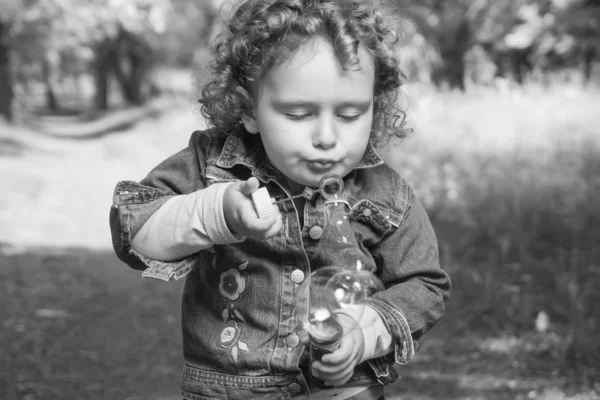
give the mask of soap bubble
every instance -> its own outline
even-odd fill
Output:
[[[366,288],[353,271],[343,269],[329,279],[326,285],[326,290],[332,293],[335,303],[338,308],[345,308],[359,303],[367,297],[367,293]]]
[[[355,311],[360,309],[353,306],[362,304],[378,287],[378,279],[367,271],[359,271],[349,268],[334,266],[318,268],[301,284],[298,290],[300,300],[296,306],[297,315],[305,331],[313,342],[330,347],[340,340],[344,333],[341,327],[336,312],[354,307],[353,315],[356,326],[345,324],[346,333],[355,328],[362,316]],[[308,301],[302,296],[308,294]]]
[[[371,297],[375,293],[384,289],[383,283],[371,272],[367,270],[359,269],[354,273],[354,278],[360,283],[362,292],[365,298]]]
[[[323,267],[313,272],[299,287],[299,293],[308,294],[308,301],[305,300],[297,305],[297,313],[304,329],[312,341],[329,346],[332,346],[341,339],[343,332],[338,320],[334,312],[339,307],[333,293],[328,285],[329,280],[342,269],[338,267]]]
[[[322,177],[319,183],[319,191],[324,198],[328,200],[337,199],[341,194],[344,188],[344,184],[342,178],[336,175],[330,174],[332,175],[326,175]]]
[[[304,280],[298,289],[298,302],[296,306],[297,316],[310,339],[309,355],[312,361],[320,360],[324,354],[331,353],[338,349],[344,336],[355,329],[360,329],[359,325],[364,309],[359,306],[373,293],[377,286],[378,279],[369,272],[338,266],[328,266],[317,269]],[[350,314],[351,318],[344,318],[343,324],[338,317],[339,313]],[[319,386],[324,384],[309,374],[311,381]]]

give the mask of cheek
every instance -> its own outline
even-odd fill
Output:
[[[302,131],[288,121],[272,119],[262,124],[260,128],[261,136],[265,147],[269,148],[278,153],[289,153],[300,148],[303,143],[305,136]]]
[[[353,143],[355,147],[362,148],[360,147],[366,148],[371,134],[372,124],[372,117],[367,119],[363,120],[359,127],[358,125],[352,136]]]
[[[290,147],[293,147],[294,140],[293,135],[291,135],[282,128],[284,127],[280,127],[275,130],[265,131],[261,131],[261,137],[264,145],[267,150],[271,150],[271,152],[282,153],[287,152]]]

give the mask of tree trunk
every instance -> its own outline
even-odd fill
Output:
[[[122,27],[116,42],[116,50],[115,75],[123,91],[123,95],[128,103],[138,105],[144,104],[144,97],[142,91],[142,85],[152,62],[152,51],[149,45],[141,38],[126,30]]]
[[[438,86],[443,83],[447,83],[450,89],[457,88],[461,90],[465,90],[465,57],[468,50],[471,45],[472,37],[469,21],[465,18],[459,24],[453,32],[441,29],[435,33],[438,35],[439,52],[442,60],[440,65],[432,71],[432,81]]]
[[[152,52],[150,47],[144,40],[121,27],[117,39],[107,39],[96,47],[95,77],[96,81],[96,109],[104,110],[108,108],[108,95],[109,89],[108,85],[110,74],[113,73],[122,90],[124,99],[130,104],[141,105],[145,101],[142,91],[142,86],[152,62]]]
[[[0,20],[0,115],[2,115],[9,121],[13,121],[12,102],[14,97],[13,86],[13,80],[10,65],[10,49],[5,38],[7,28]]]
[[[142,94],[142,86],[147,70],[146,61],[142,58],[133,55],[130,57],[131,69],[131,73],[129,79],[129,87],[127,99],[133,104],[139,105],[143,104],[144,100],[144,96]]]
[[[58,111],[59,107],[57,98],[55,94],[54,85],[54,76],[55,72],[52,67],[54,67],[48,57],[45,57],[42,62],[42,74],[43,78],[46,88],[45,99],[46,97],[46,106],[48,110],[54,112]]]
[[[95,71],[95,86],[96,90],[95,97],[95,105],[98,110],[108,110],[108,96],[110,71],[113,63],[113,58],[111,55],[111,45],[109,39],[96,46],[96,59],[94,67]]]
[[[529,47],[521,49],[514,48],[509,50],[509,54],[508,55],[510,59],[511,68],[514,80],[519,84],[523,84],[527,75],[532,71],[533,67],[529,58],[532,51],[532,47]]]
[[[464,62],[465,52],[461,52],[461,50],[455,47],[451,53],[441,54],[444,60],[442,73],[445,81],[448,83],[449,88],[453,89],[455,88],[465,91],[465,85],[464,81],[465,75],[465,64]]]
[[[582,62],[584,82],[587,83],[589,82],[591,78],[593,65],[596,57],[596,48],[592,45],[586,45],[583,51],[583,58]]]

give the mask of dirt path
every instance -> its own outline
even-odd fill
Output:
[[[112,202],[112,193],[118,180],[139,180],[154,166],[167,156],[186,146],[189,135],[195,129],[200,129],[204,126],[199,117],[192,112],[191,106],[185,103],[179,103],[179,110],[164,106],[164,113],[147,118],[136,124],[122,115],[118,123],[128,120],[129,129],[112,131],[111,135],[97,134],[106,130],[105,126],[95,124],[92,131],[89,125],[82,124],[79,136],[72,127],[60,132],[61,122],[40,124],[53,134],[22,128],[15,128],[4,125],[0,126],[0,144],[3,149],[10,147],[10,151],[0,154],[0,171],[5,189],[0,194],[0,241],[16,246],[83,246],[96,249],[111,247],[107,221],[108,211]],[[138,110],[131,110],[136,115],[149,115]],[[114,121],[107,121],[108,126],[116,127]]]

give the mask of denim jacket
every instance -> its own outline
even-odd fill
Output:
[[[125,181],[116,186],[110,220],[114,248],[118,257],[132,268],[144,271],[142,275],[167,280],[186,277],[182,303],[184,358],[182,390],[184,399],[285,399],[310,393],[312,389],[307,378],[308,354],[299,339],[303,332],[294,310],[309,296],[299,293],[300,283],[321,266],[335,265],[338,246],[326,224],[324,200],[320,195],[305,203],[303,225],[293,202],[280,203],[284,228],[275,236],[264,241],[250,237],[239,243],[217,245],[180,260],[169,262],[147,259],[132,249],[132,239],[147,219],[172,196],[191,193],[218,182],[242,180],[255,176],[276,200],[288,197],[285,177],[270,164],[258,135],[249,135],[242,129],[238,131],[224,133],[215,129],[194,132],[187,148],[160,163],[140,183]],[[387,166],[369,145],[360,164],[345,178],[342,198],[349,206],[350,223],[367,268],[383,282],[385,289],[368,298],[368,305],[376,310],[394,339],[394,351],[386,356],[366,361],[357,367],[347,386],[391,383],[398,378],[392,364],[408,362],[419,339],[442,315],[450,289],[450,278],[439,266],[437,241],[427,215],[408,185],[397,173]]]

